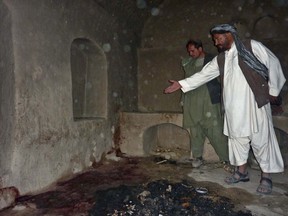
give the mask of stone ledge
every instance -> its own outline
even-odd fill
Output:
[[[177,157],[190,156],[190,148],[189,135],[187,131],[181,127],[182,125],[182,120],[183,116],[182,113],[146,113],[126,112],[122,112],[120,115],[120,129],[121,133],[120,148],[121,152],[129,156],[139,156],[139,157],[151,155],[147,149],[147,146],[144,146],[144,136],[149,138],[147,139],[152,141],[150,142],[155,142],[160,143],[162,149],[169,149],[170,152],[173,152],[173,147],[176,149],[182,149],[187,150],[187,155],[177,155]],[[219,159],[214,150],[207,140],[204,145],[204,151],[203,156],[205,160],[210,161],[218,161]],[[151,132],[155,134],[149,135],[146,131],[154,127],[160,126],[164,124],[172,124],[170,131],[153,132]],[[176,146],[171,146],[171,139],[177,140]],[[155,141],[154,137],[161,140]],[[178,129],[181,128],[182,132]],[[173,130],[173,124],[175,127]],[[173,134],[171,136],[171,130]],[[182,135],[186,133],[186,136]],[[167,144],[165,147],[165,142]]]

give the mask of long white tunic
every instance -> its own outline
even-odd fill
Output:
[[[270,114],[265,111],[263,112],[264,107],[258,108],[253,94],[238,64],[238,53],[234,42],[229,50],[225,52],[224,78],[223,101],[225,110],[224,119],[224,134],[231,138],[242,137],[246,137],[258,132],[259,124],[264,117],[262,113],[269,116]],[[261,43],[251,39],[251,44],[254,55],[264,64],[265,64],[269,71],[269,93],[273,96],[278,96],[286,80],[283,73],[279,60],[272,52]],[[190,77],[180,81],[179,82],[182,87],[182,91],[185,92],[195,89],[205,83],[220,75],[219,69],[217,61],[217,57],[216,57],[199,72]]]

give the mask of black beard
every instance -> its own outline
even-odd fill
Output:
[[[226,51],[227,49],[223,47],[217,47],[218,52],[220,53]]]

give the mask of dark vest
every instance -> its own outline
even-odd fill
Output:
[[[221,86],[217,78],[216,78],[206,83],[206,87],[207,86],[211,101],[212,104],[215,104],[220,103],[221,99]],[[213,56],[208,54],[206,54],[204,60],[204,65],[205,65],[213,59]]]
[[[246,80],[252,91],[255,97],[258,107],[259,108],[263,106],[268,103],[269,103],[269,88],[267,80],[266,80],[256,72],[252,69],[243,61],[239,55],[238,56],[238,63],[244,76],[245,76]],[[221,86],[222,92],[224,87],[223,83],[224,73],[225,57],[225,53],[223,52],[217,56],[218,67],[219,65],[220,77]],[[252,40],[248,40],[243,42],[246,49],[252,52],[251,41]],[[221,100],[223,99],[222,97]]]

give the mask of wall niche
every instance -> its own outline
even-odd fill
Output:
[[[74,120],[97,119],[107,119],[107,63],[106,56],[102,48],[88,39],[82,38],[78,38],[72,41],[71,48],[71,62],[72,84],[73,112],[73,116]]]

